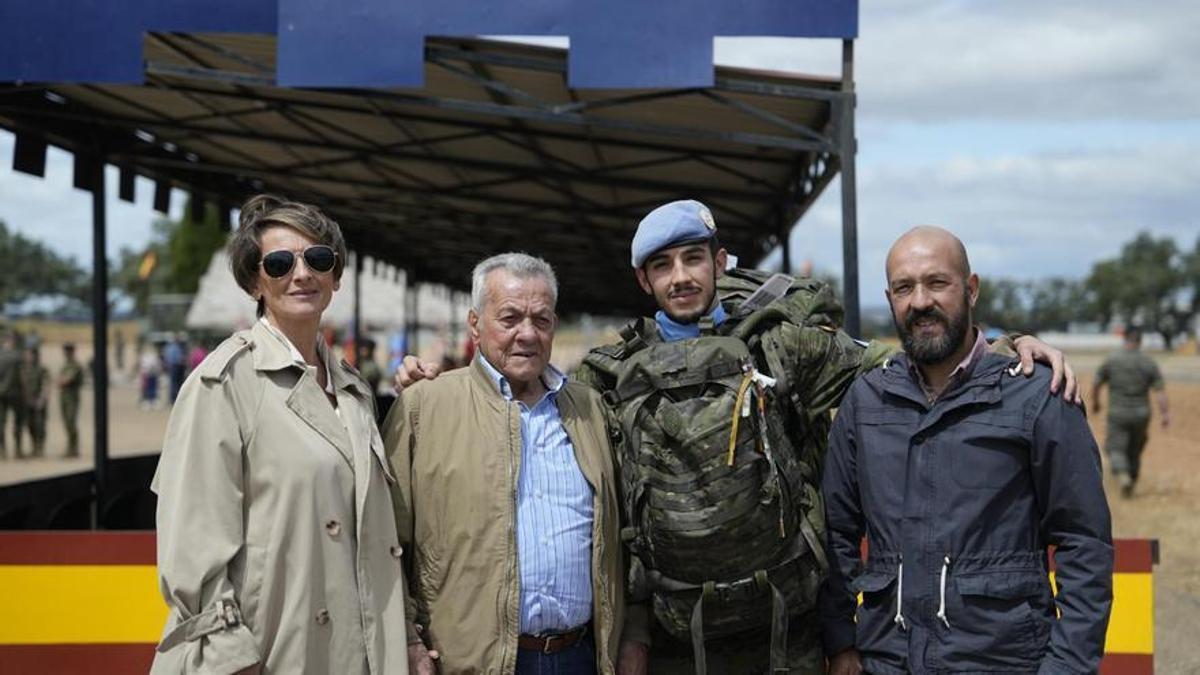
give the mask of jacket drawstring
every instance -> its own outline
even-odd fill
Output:
[[[950,628],[946,613],[946,583],[948,568],[951,561],[949,556],[944,556],[940,579],[939,602],[939,608],[936,615],[938,619],[942,621],[946,628]]]
[[[902,631],[907,631],[906,621],[902,613],[903,581],[903,559],[901,558],[898,566],[897,577],[897,590],[896,613],[893,622],[898,625]]]

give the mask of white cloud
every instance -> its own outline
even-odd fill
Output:
[[[1096,261],[1116,255],[1122,245],[1142,230],[1175,238],[1181,248],[1191,249],[1200,235],[1200,219],[1195,188],[1200,182],[1200,145],[1147,147],[1066,153],[980,157],[965,156],[925,165],[886,163],[860,171],[859,190],[860,296],[865,305],[881,304],[886,251],[898,236],[916,224],[939,224],[956,233],[966,243],[976,271],[985,276],[1033,279],[1051,276],[1083,277]],[[840,198],[836,189],[825,195],[792,234],[793,261],[811,257],[819,270],[842,274]]]
[[[924,121],[964,118],[995,119],[1189,119],[1200,115],[1200,88],[1194,85],[1194,75],[1200,68],[1200,12],[1194,0],[1156,0],[1152,2],[1008,0],[1004,2],[875,0],[862,3],[859,41],[856,46],[856,77],[860,100],[860,114],[869,118]],[[799,72],[838,73],[840,48],[836,41],[737,38],[717,41],[718,62]]]
[[[73,258],[90,271],[92,255],[92,194],[73,188],[73,161],[70,154],[51,146],[48,152],[44,179],[13,171],[10,167],[14,137],[6,131],[0,131],[0,218],[9,228],[44,244],[59,253]],[[139,178],[136,185],[138,203],[130,204],[117,199],[118,173],[114,167],[107,167],[106,178],[108,244],[107,253],[110,260],[115,259],[121,247],[139,248],[146,245],[151,237],[153,221],[159,216],[151,207],[154,186],[150,180]],[[181,217],[184,199],[178,192],[172,202],[174,217]]]

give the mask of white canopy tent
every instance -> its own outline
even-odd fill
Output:
[[[247,327],[255,320],[255,303],[237,284],[230,270],[228,258],[222,250],[213,256],[186,317],[186,327],[190,330],[229,332]],[[390,332],[403,329],[409,322],[409,302],[406,275],[403,271],[364,257],[361,280],[360,319],[364,332]],[[419,284],[415,288],[416,301],[415,324],[426,330],[452,330],[464,322],[469,303],[469,296],[437,285]],[[341,285],[324,315],[325,325],[347,330],[353,323],[356,266],[360,257],[351,254],[341,281]]]

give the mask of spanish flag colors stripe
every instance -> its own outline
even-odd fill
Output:
[[[0,673],[66,673],[89,672],[97,675],[147,671],[168,614],[158,591],[153,532],[12,532],[0,534],[0,609]],[[1153,567],[1159,559],[1156,540],[1118,540],[1115,544],[1114,601],[1101,675],[1146,675],[1153,672]]]

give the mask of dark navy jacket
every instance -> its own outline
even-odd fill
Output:
[[[1113,556],[1109,510],[1103,491],[1099,454],[1082,410],[1049,393],[1049,370],[1039,365],[1032,377],[1008,374],[1015,359],[987,353],[964,381],[930,405],[903,354],[855,381],[836,416],[823,477],[831,571],[823,604],[826,649],[831,653],[856,645],[868,673],[1084,673],[1097,671],[1110,611]],[[1047,545],[1055,546],[1058,619],[1048,575]],[[864,567],[859,550],[864,534],[870,550]],[[855,593],[864,594],[855,625]]]

